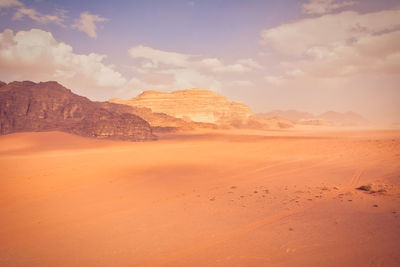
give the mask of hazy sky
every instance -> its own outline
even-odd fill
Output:
[[[0,0],[0,80],[8,82],[15,80],[47,81],[56,80],[77,93],[95,100],[104,100],[112,97],[129,98],[135,96],[142,91],[151,89],[168,91],[187,88],[208,88],[226,95],[229,99],[241,101],[249,105],[256,113],[276,109],[291,109],[319,113],[329,110],[358,112],[373,120],[400,121],[400,1],[351,0],[285,0],[281,1],[203,0],[82,1],[40,0],[33,1],[11,0]]]

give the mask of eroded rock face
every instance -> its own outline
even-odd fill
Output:
[[[237,102],[227,100],[225,96],[220,95],[214,92],[207,90],[193,89],[175,91],[170,93],[157,91],[146,91],[134,98],[128,100],[114,99],[110,99],[109,102],[123,104],[138,107],[146,107],[157,113],[164,113],[174,117],[183,119],[189,121],[208,123],[223,124],[236,120],[245,120],[253,114],[251,110],[247,105]]]
[[[66,88],[56,82],[46,82],[37,84],[29,81],[22,82],[13,82],[3,86],[0,89],[0,134],[6,134],[15,132],[32,131],[50,131],[57,130],[88,137],[120,139],[126,140],[137,141],[154,140],[155,136],[152,133],[150,125],[144,120],[136,115],[125,113],[111,111],[102,107],[103,104],[99,102],[93,102],[86,98],[76,95]]]
[[[128,113],[136,115],[144,119],[151,125],[153,132],[173,132],[181,130],[193,130],[199,128],[205,128],[212,129],[216,128],[216,124],[186,121],[182,119],[171,116],[164,113],[160,113],[152,112],[151,108],[144,107],[140,107],[127,105],[108,102],[103,102],[102,107],[108,110],[120,113]]]

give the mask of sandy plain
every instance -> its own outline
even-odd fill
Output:
[[[289,130],[285,131],[220,131],[165,135],[158,141],[140,143],[94,140],[57,132],[12,134],[0,137],[0,266],[400,266],[400,131],[355,131],[330,130],[326,131]],[[374,193],[354,189],[364,184],[373,184]]]

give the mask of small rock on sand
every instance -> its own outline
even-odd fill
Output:
[[[361,185],[360,187],[356,188],[357,190],[366,191],[370,191],[372,189],[372,185],[370,184],[366,185]]]

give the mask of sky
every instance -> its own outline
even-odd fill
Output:
[[[255,0],[149,0],[124,1],[0,0],[0,80],[7,82],[18,80],[31,80],[36,82],[54,80],[59,82],[76,93],[94,100],[105,100],[116,97],[128,99],[146,90],[170,91],[188,88],[201,88],[213,90],[235,100],[248,104],[254,112],[265,112],[276,109],[294,109],[318,114],[330,110],[342,112],[353,111],[360,113],[373,122],[400,123],[400,2],[396,0],[379,1],[373,0],[285,0],[281,1]]]

